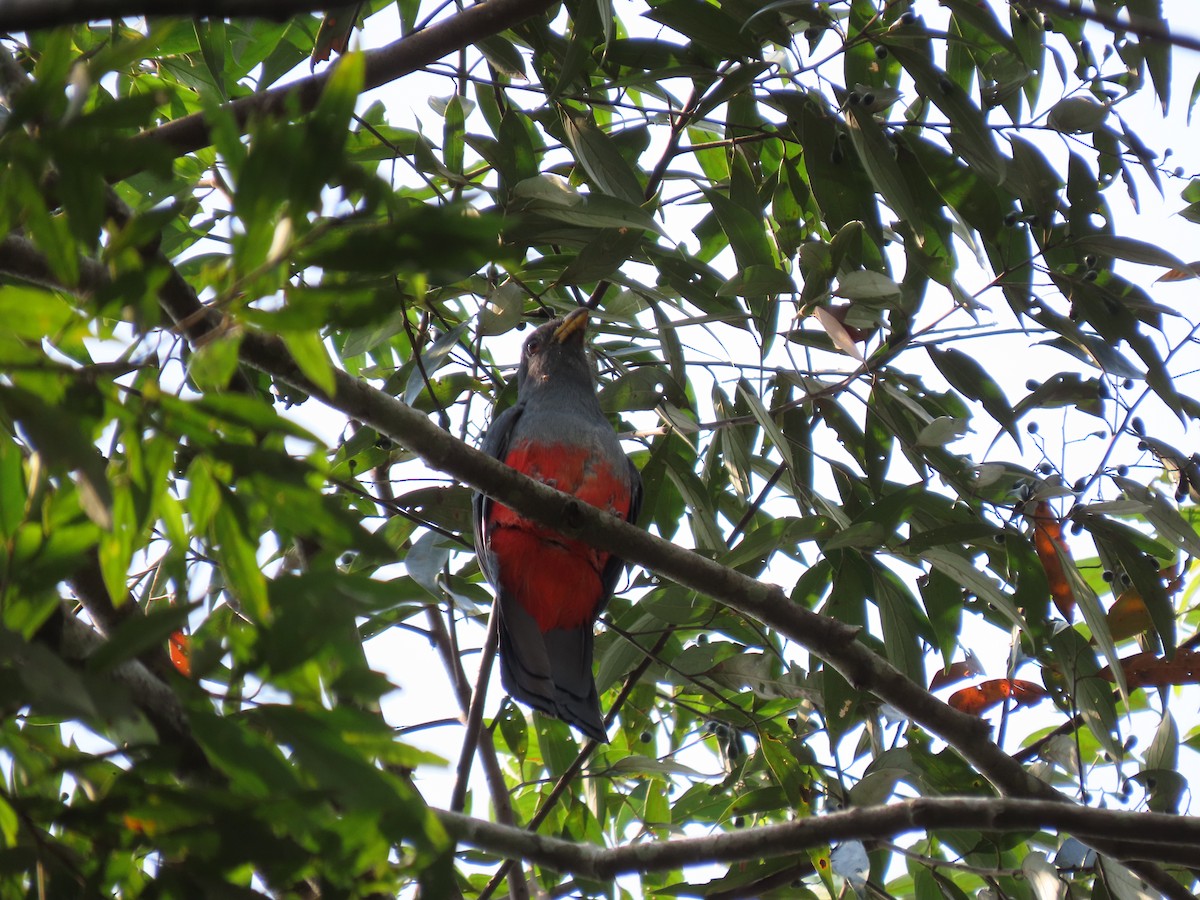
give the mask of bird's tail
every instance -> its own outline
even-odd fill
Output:
[[[593,655],[593,634],[591,622],[579,627],[567,629],[552,629],[543,635],[555,686],[558,717],[574,726],[589,737],[601,743],[609,743],[592,671]]]
[[[555,629],[543,633],[531,615],[515,602],[505,602],[508,598],[500,599],[499,650],[502,685],[511,696],[533,708],[561,719],[591,738],[603,743],[608,742],[592,672],[593,637],[590,623],[577,628]]]

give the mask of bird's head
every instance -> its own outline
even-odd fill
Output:
[[[518,388],[520,392],[557,384],[586,385],[589,391],[594,390],[594,378],[585,347],[589,310],[581,307],[572,311],[562,318],[556,318],[538,327],[524,342],[518,377]]]

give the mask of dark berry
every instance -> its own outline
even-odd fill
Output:
[[[1134,380],[1131,378],[1125,378],[1122,383],[1122,387],[1127,390],[1134,388]]]
[[[1117,467],[1116,471],[1119,476],[1124,477],[1128,475],[1129,469],[1127,465],[1122,464]]]
[[[1030,391],[1034,391],[1040,386],[1038,381],[1032,379],[1028,379],[1025,384],[1025,388]]]
[[[1026,429],[1029,434],[1037,434],[1039,430],[1039,425],[1035,422],[1031,422],[1027,424]]]
[[[1143,420],[1139,417],[1134,417],[1131,421],[1130,427],[1135,434],[1142,435],[1144,434],[1144,425]]]

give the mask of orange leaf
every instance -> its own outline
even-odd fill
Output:
[[[1062,532],[1062,525],[1045,500],[1035,506],[1033,513],[1026,516],[1034,525],[1033,533],[1036,552],[1045,572],[1055,606],[1068,622],[1072,621],[1075,599],[1063,567],[1063,556],[1070,560],[1070,553]]]
[[[180,631],[176,631],[169,637],[169,654],[171,662],[178,672],[186,677],[191,677],[190,656],[190,640],[189,636]]]
[[[123,817],[123,823],[127,830],[152,835],[155,833],[157,826],[155,822],[151,820],[141,819],[126,813]]]
[[[1010,697],[1015,701],[1016,708],[1037,704],[1048,692],[1041,686],[1032,682],[1013,679],[993,679],[955,692],[947,702],[952,708],[973,715],[980,715]]]
[[[1153,627],[1153,622],[1143,599],[1136,589],[1130,587],[1122,593],[1107,612],[1108,627],[1114,641],[1120,641],[1147,631]]]
[[[1174,268],[1170,269],[1157,279],[1158,282],[1172,282],[1191,279],[1197,277],[1197,272],[1200,272],[1200,261],[1189,264],[1186,268]]]
[[[962,680],[968,677],[983,674],[977,659],[971,653],[967,659],[953,663],[944,669],[935,673],[932,678],[929,687],[931,691]]]
[[[1150,687],[1160,687],[1200,683],[1200,651],[1179,649],[1170,661],[1149,652],[1138,653],[1120,660],[1129,688]],[[1111,667],[1106,667],[1098,674],[1109,681],[1113,681]]]

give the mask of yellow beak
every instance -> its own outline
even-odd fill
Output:
[[[553,340],[558,343],[563,343],[576,333],[582,334],[586,332],[590,311],[584,307],[580,307],[567,314],[561,323],[555,330],[552,336]]]

